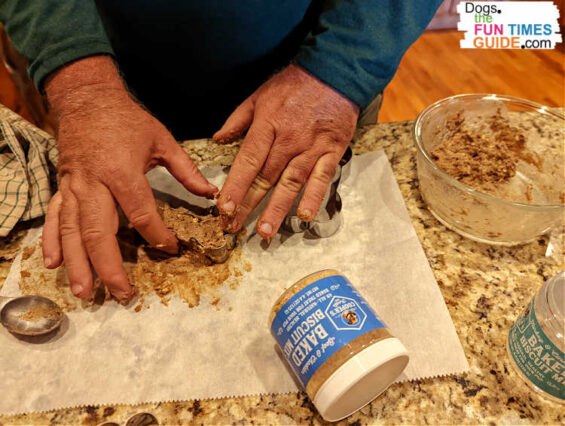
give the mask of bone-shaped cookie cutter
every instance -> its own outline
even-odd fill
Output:
[[[295,233],[299,233],[306,232],[315,237],[322,238],[326,238],[335,234],[339,229],[342,223],[342,217],[341,213],[342,205],[341,197],[337,191],[341,181],[345,180],[349,176],[350,168],[350,164],[353,154],[351,148],[348,147],[337,167],[333,178],[322,202],[318,213],[315,219],[310,222],[302,221],[297,214],[297,209],[304,192],[303,189],[282,224],[281,227],[288,232]]]

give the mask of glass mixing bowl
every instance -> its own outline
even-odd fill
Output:
[[[417,118],[414,128],[414,136],[417,149],[417,169],[421,194],[432,214],[446,226],[466,237],[485,243],[507,245],[526,243],[562,224],[565,210],[565,148],[565,115],[542,105],[514,97],[490,94],[466,94],[443,99],[427,107]],[[521,160],[517,162],[515,175],[507,182],[501,185],[496,195],[472,188],[444,172],[434,161],[431,154],[448,136],[450,127],[448,120],[459,112],[476,131],[487,132],[486,120],[498,111],[501,112],[508,124],[520,130],[525,137],[527,149],[542,160],[536,166]]]

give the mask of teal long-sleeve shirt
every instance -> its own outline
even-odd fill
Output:
[[[0,0],[0,18],[16,49],[29,60],[28,72],[39,89],[48,74],[67,63],[90,55],[109,54],[114,56],[130,89],[179,138],[208,136],[219,127],[231,111],[275,71],[292,60],[363,108],[385,87],[392,78],[403,54],[423,31],[442,0],[238,0],[175,0],[163,1],[141,0]]]

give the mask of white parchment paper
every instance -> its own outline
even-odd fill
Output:
[[[41,411],[87,404],[109,404],[198,399],[265,393],[283,393],[297,390],[296,384],[276,352],[267,322],[270,309],[283,290],[305,275],[326,268],[337,268],[350,279],[409,350],[411,359],[399,381],[468,371],[468,364],[441,294],[413,228],[386,156],[381,151],[354,157],[350,175],[339,190],[343,200],[343,227],[330,239],[307,239],[299,234],[285,239],[275,238],[267,248],[250,227],[243,253],[252,265],[252,271],[244,275],[239,288],[223,290],[219,310],[205,302],[192,309],[175,298],[166,307],[155,298],[149,308],[137,313],[111,302],[97,308],[70,312],[59,333],[48,341],[37,343],[19,339],[0,327],[0,414]],[[149,173],[152,186],[193,203],[198,202],[161,168]],[[13,296],[19,294],[18,286],[20,262],[19,255],[0,294]],[[225,177],[220,167],[205,169],[204,173],[219,184]],[[39,236],[36,230],[29,238]]]

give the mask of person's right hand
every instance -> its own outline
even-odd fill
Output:
[[[150,186],[144,174],[157,165],[164,165],[190,192],[211,198],[219,190],[206,180],[192,161],[162,124],[131,99],[111,58],[104,56],[94,56],[77,61],[55,72],[46,83],[46,92],[58,122],[59,174],[59,189],[50,202],[43,232],[43,255],[46,268],[57,268],[64,260],[73,294],[79,297],[86,297],[92,289],[91,265],[112,294],[119,300],[128,300],[134,291],[128,281],[115,235],[118,228],[118,216],[116,202],[120,205],[132,226],[153,246],[170,253],[178,252],[178,240],[164,224],[158,214]]]

